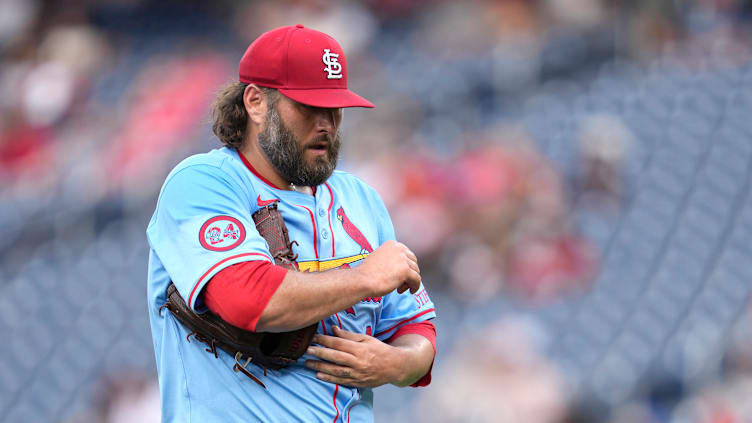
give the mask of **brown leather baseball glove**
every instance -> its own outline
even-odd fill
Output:
[[[266,376],[266,369],[279,369],[293,363],[304,354],[317,330],[317,324],[289,332],[273,333],[247,331],[231,325],[210,311],[199,314],[188,307],[173,283],[169,284],[167,291],[167,301],[159,309],[166,308],[186,327],[191,331],[186,338],[189,343],[191,336],[207,345],[206,351],[217,356],[217,347],[235,357],[234,371],[243,373],[260,385],[265,388],[264,384],[246,368],[251,361],[263,368]],[[292,246],[295,242],[290,242],[287,228],[275,202],[274,203],[254,213],[253,218],[258,231],[266,241],[276,264],[294,270],[299,270],[296,261],[297,255],[293,255]]]

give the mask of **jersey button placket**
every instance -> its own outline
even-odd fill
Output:
[[[328,257],[332,250],[331,239],[332,234],[330,228],[331,223],[329,219],[328,212],[326,207],[329,203],[328,199],[321,199],[317,198],[317,208],[316,212],[318,215],[318,225],[319,229],[318,234],[320,240],[319,244],[321,245],[320,253],[322,258]]]
[[[314,197],[314,213],[318,215],[317,222],[317,231],[316,235],[318,239],[320,260],[326,258],[326,251],[330,251],[331,247],[328,241],[329,235],[329,231],[328,229],[329,223],[327,219],[326,211],[321,204],[322,203],[322,199],[318,197]]]

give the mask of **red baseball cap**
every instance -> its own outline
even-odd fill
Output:
[[[239,81],[277,89],[288,98],[310,106],[331,108],[354,107],[375,107],[372,103],[351,91],[347,87],[347,67],[344,53],[336,40],[324,33],[298,25],[275,28],[263,34],[248,47],[239,64]]]

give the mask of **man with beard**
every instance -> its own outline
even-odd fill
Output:
[[[148,293],[150,319],[159,375],[163,421],[198,422],[231,421],[291,422],[296,421],[373,421],[373,388],[389,383],[399,386],[427,386],[435,352],[435,329],[430,321],[435,315],[433,304],[422,285],[416,256],[396,239],[390,218],[377,192],[356,177],[335,169],[341,140],[339,131],[343,107],[374,107],[371,103],[347,89],[347,64],[339,43],[327,35],[298,25],[273,29],[251,43],[239,64],[239,79],[219,93],[213,107],[213,130],[225,147],[185,159],[167,177],[146,234],[150,245]],[[253,332],[287,332],[317,324],[312,344],[298,361],[286,367],[269,372],[251,362],[245,367],[263,381],[264,387],[232,369],[237,360],[221,349],[208,354],[200,342],[185,342],[192,333],[168,311],[161,311],[171,281],[192,311],[215,314],[233,326]],[[275,265],[268,245],[257,230],[251,215],[270,204],[275,204],[287,225],[300,272]]]

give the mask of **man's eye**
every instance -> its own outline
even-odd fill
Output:
[[[315,111],[316,108],[312,106],[306,105],[301,103],[300,106],[300,110],[305,113],[308,114],[309,114]]]

